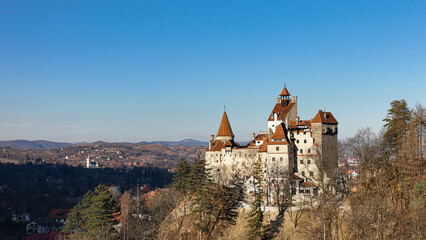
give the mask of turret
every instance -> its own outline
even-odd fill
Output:
[[[231,128],[226,111],[226,109],[223,114],[221,122],[216,137],[217,140],[221,140],[224,143],[228,141],[229,140],[234,140],[234,135]]]

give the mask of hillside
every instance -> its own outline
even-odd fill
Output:
[[[183,158],[187,159],[191,161],[196,158],[199,153],[201,158],[204,158],[205,146],[189,146],[177,145],[167,146],[160,144],[147,144],[117,143],[98,142],[94,143],[88,143],[77,145],[66,146],[52,149],[38,148],[23,148],[21,145],[21,149],[3,147],[0,153],[0,158],[10,161],[16,160],[21,163],[29,162],[38,163],[46,163],[65,164],[73,166],[85,166],[87,157],[90,156],[91,159],[103,167],[119,167],[152,166],[171,169],[175,167],[177,161]]]
[[[56,142],[41,140],[36,140],[32,141],[26,140],[11,140],[9,141],[0,141],[0,146],[6,146],[14,148],[23,150],[28,149],[49,149],[60,148],[70,146],[74,144],[68,143]]]
[[[32,141],[28,140],[10,140],[8,141],[0,141],[0,146],[4,146],[11,147],[17,149],[23,150],[32,149],[46,149],[44,150],[50,149],[61,148],[74,145],[81,145],[87,143],[71,143],[57,142],[42,140],[36,140]],[[166,146],[207,146],[209,142],[205,142],[193,139],[186,139],[178,141],[144,141],[133,144],[139,145],[145,145],[160,144]],[[93,144],[101,144],[108,142],[98,141]],[[118,143],[121,144],[131,144],[133,143]],[[115,143],[110,143],[113,144]]]

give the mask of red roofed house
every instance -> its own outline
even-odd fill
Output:
[[[64,224],[70,211],[69,209],[52,209],[48,215],[47,218],[52,219],[56,222]]]
[[[253,134],[253,140],[245,147],[234,141],[234,134],[226,111],[224,110],[217,134],[212,136],[205,154],[206,163],[211,170],[211,174],[214,181],[225,185],[237,178],[243,179],[251,176],[252,167],[255,161],[262,161],[263,180],[272,182],[261,184],[269,188],[292,174],[299,176],[304,181],[296,181],[299,188],[303,188],[304,192],[315,193],[319,171],[317,159],[321,156],[327,156],[326,173],[337,166],[337,143],[338,123],[332,113],[319,110],[311,120],[300,120],[298,116],[296,95],[292,97],[285,85],[276,100],[274,106],[267,120],[267,131],[262,131],[257,134]],[[270,195],[266,200],[266,204],[274,204],[278,200],[274,198],[273,189],[265,189]]]

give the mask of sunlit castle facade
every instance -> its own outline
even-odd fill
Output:
[[[337,167],[337,127],[338,123],[331,113],[319,110],[311,120],[302,120],[298,117],[297,106],[298,97],[292,97],[285,86],[278,98],[272,111],[267,120],[267,131],[262,131],[257,134],[253,133],[253,140],[245,147],[234,141],[234,135],[226,111],[224,111],[217,135],[212,135],[205,155],[206,163],[215,181],[222,184],[228,184],[237,179],[252,179],[253,171],[253,164],[257,161],[261,161],[261,171],[265,183],[279,181],[285,178],[289,179],[293,185],[293,194],[306,193],[313,195],[317,193],[317,185],[320,173],[320,169]],[[325,162],[321,158],[327,156],[327,164],[318,164]]]

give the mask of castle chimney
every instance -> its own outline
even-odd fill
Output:
[[[211,135],[211,139],[209,140],[209,144],[208,149],[211,150],[212,148],[212,144],[214,140],[214,136],[216,135]]]
[[[300,119],[298,115],[296,118],[296,123],[299,123],[300,121]]]
[[[253,140],[255,140],[255,133],[251,133],[253,134]]]

